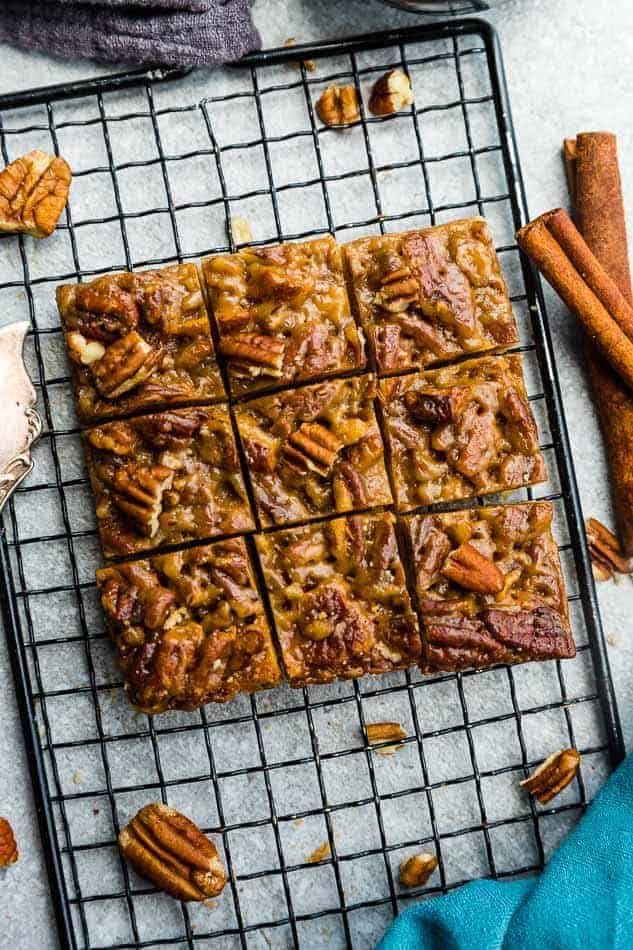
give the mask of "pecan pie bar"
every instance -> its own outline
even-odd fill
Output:
[[[251,400],[236,407],[236,418],[260,519],[264,526],[293,523],[337,512],[360,510],[391,503],[392,497],[384,462],[383,445],[374,410],[373,399],[377,391],[374,376],[369,375],[341,380],[332,380]]]
[[[352,284],[355,304],[381,374],[421,368],[469,354],[507,348],[519,340],[509,297],[488,228],[483,218],[474,218],[411,232],[363,238],[346,245],[343,249]]]
[[[419,662],[421,645],[417,621],[412,611],[396,540],[393,515],[387,513],[366,515],[355,515],[258,536],[256,540],[270,597],[285,669],[291,684],[297,686],[402,669]]]
[[[106,423],[83,432],[88,468],[94,493],[100,538],[106,556],[128,555],[170,544],[253,530],[254,524],[244,483],[228,410],[224,405],[181,409]]]
[[[363,344],[351,313],[343,273],[341,252],[333,238],[329,236],[304,243],[291,243],[269,247],[244,249],[235,254],[215,256],[204,260],[202,265],[212,310],[219,332],[219,348],[226,360],[232,393],[237,395],[294,381],[307,380],[363,366],[365,361]]]
[[[261,599],[256,586],[244,539],[237,538],[99,569],[96,576],[102,603],[117,649],[118,659],[126,681],[126,689],[132,705],[149,714],[174,709],[194,709],[208,702],[225,702],[241,692],[247,693],[277,685],[280,680],[279,666]]]
[[[567,605],[558,550],[551,533],[552,503],[544,501],[409,517],[404,520],[410,542],[418,601],[423,621],[424,652],[422,668],[426,672],[459,670],[496,664],[574,657],[575,648],[569,624]]]
[[[66,285],[57,288],[57,301],[74,376],[78,413],[81,421],[92,422],[112,416],[130,414],[140,409],[219,401],[225,394],[215,358],[208,318],[195,265],[183,264],[145,272],[108,275],[86,284]]]
[[[421,506],[513,489],[546,480],[545,464],[539,449],[537,428],[528,402],[519,356],[486,357],[435,370],[381,380],[380,387],[386,433],[390,451],[390,465],[398,509],[404,511]]]

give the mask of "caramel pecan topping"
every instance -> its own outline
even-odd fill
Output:
[[[546,804],[561,792],[573,779],[577,773],[580,763],[580,756],[576,748],[567,748],[554,753],[547,758],[528,778],[519,783],[542,804]]]
[[[184,901],[200,901],[220,894],[226,882],[226,873],[215,847],[194,823],[174,809],[162,804],[151,804],[143,807],[122,831],[119,836],[119,846],[123,855],[139,874],[175,898]]]
[[[71,169],[63,158],[53,156],[39,150],[34,150],[6,166],[0,173],[0,231],[27,233],[37,238],[47,237],[55,230],[60,216],[66,204],[72,177]]]

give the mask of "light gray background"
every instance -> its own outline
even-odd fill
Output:
[[[582,130],[608,129],[618,133],[626,202],[633,216],[633,125],[630,94],[633,77],[633,5],[627,0],[511,0],[491,16],[500,33],[530,209],[533,215],[567,201],[559,150],[563,136]],[[0,639],[0,734],[4,740],[0,775],[0,813],[11,817],[22,857],[0,883],[0,947],[43,948],[57,947],[8,659]],[[599,435],[581,364],[577,335],[562,307],[549,295],[549,311],[584,512],[611,523],[609,492]],[[302,41],[415,23],[417,18],[382,6],[377,0],[256,0],[254,14],[266,46],[280,45],[291,35]],[[631,617],[633,586],[628,578],[618,584],[600,585],[599,596],[627,747],[633,746],[633,645]],[[89,76],[112,69],[89,63],[67,63],[0,45],[0,92]],[[184,102],[193,101],[212,88],[212,74],[200,74],[181,84]]]

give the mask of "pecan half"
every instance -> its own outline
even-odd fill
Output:
[[[70,315],[68,325],[73,329],[92,339],[96,339],[104,343],[112,342],[137,327],[139,319],[139,310],[133,295],[105,278],[91,283],[77,285],[74,289],[74,306],[77,312]]]
[[[427,853],[422,853],[412,856],[401,863],[399,867],[399,881],[405,887],[410,888],[422,886],[426,883],[438,865],[438,861],[435,855]]]
[[[611,580],[615,574],[631,574],[633,570],[633,558],[624,558],[618,538],[605,526],[595,518],[589,518],[586,523],[586,531],[594,576],[597,581]]]
[[[578,770],[580,762],[580,756],[576,748],[567,748],[554,753],[547,758],[528,778],[519,783],[542,804],[546,804],[563,790],[574,778]]]
[[[359,100],[355,86],[351,85],[340,87],[332,83],[322,94],[316,103],[316,110],[319,117],[326,126],[347,125],[358,122],[360,118]]]
[[[409,77],[400,69],[395,69],[383,74],[375,83],[372,89],[369,101],[369,109],[375,115],[384,116],[393,114],[412,104],[414,99]]]
[[[147,537],[154,537],[159,527],[159,516],[162,510],[162,500],[164,492],[171,487],[175,475],[172,469],[159,465],[149,467],[135,464],[117,469],[112,482],[113,490],[112,499],[121,512],[131,519]]]
[[[504,576],[494,563],[480,553],[478,549],[466,541],[449,554],[441,569],[441,573],[447,578],[465,589],[484,594],[493,594],[500,593],[504,587]]]
[[[287,460],[301,471],[311,470],[316,472],[323,477],[327,476],[333,469],[338,453],[343,446],[343,442],[327,428],[318,423],[304,422],[298,430],[290,435],[288,442],[284,449],[284,453]]]
[[[152,348],[137,331],[131,331],[108,347],[103,357],[94,364],[92,370],[96,387],[105,398],[114,399],[137,386],[151,375],[161,358],[161,352]]]
[[[12,827],[7,819],[0,817],[0,867],[6,867],[14,863],[18,860],[18,850]]]
[[[143,807],[121,832],[119,836],[119,846],[123,855],[139,874],[175,898],[184,901],[202,901],[206,898],[217,896],[226,884],[226,873],[214,845],[194,823],[174,809],[162,804],[150,804]]]
[[[420,286],[417,280],[411,273],[409,269],[403,267],[396,270],[390,269],[381,277],[381,290],[377,292],[374,299],[376,304],[386,311],[396,313],[404,311],[419,298]]]
[[[40,150],[34,150],[6,166],[0,174],[0,231],[27,233],[37,238],[49,236],[55,229],[62,211],[65,207],[72,178],[70,167],[63,158],[50,155]]]
[[[406,737],[406,733],[398,722],[382,722],[378,723],[367,724],[366,729],[366,734],[368,742],[371,746],[378,743],[390,742],[390,745],[385,745],[380,748],[374,750],[376,753],[384,755],[391,755],[398,751],[402,746],[398,742]]]
[[[244,375],[253,376],[265,375],[273,377],[281,377],[285,347],[283,342],[273,337],[254,333],[239,333],[234,335],[221,337],[219,347],[220,351],[228,357],[234,369],[243,369]]]

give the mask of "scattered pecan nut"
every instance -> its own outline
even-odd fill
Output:
[[[0,817],[0,867],[6,867],[14,863],[18,860],[18,850],[12,827],[7,819]]]
[[[633,558],[624,557],[618,538],[605,526],[595,518],[589,518],[586,523],[586,531],[594,578],[598,581],[603,581],[611,579],[617,574],[631,574],[633,570]]]
[[[396,69],[387,72],[379,78],[373,86],[369,101],[369,109],[374,115],[383,116],[394,114],[412,104],[414,100],[410,79],[401,69]]]
[[[202,901],[206,898],[217,896],[222,890],[227,879],[225,870],[214,845],[194,823],[174,809],[162,804],[150,804],[143,807],[121,832],[119,836],[119,846],[123,855],[139,874],[175,898],[184,901]]]
[[[500,593],[504,587],[504,576],[497,566],[490,560],[482,555],[479,550],[469,542],[465,542],[450,553],[441,569],[441,573],[449,579],[465,589],[484,594],[493,594]]]
[[[355,86],[351,85],[339,87],[332,83],[322,94],[316,103],[316,110],[319,117],[326,126],[343,126],[353,124],[360,120],[360,114],[359,99]]]
[[[390,742],[390,745],[385,745],[375,750],[376,753],[384,755],[391,755],[398,751],[401,747],[399,743],[402,739],[406,738],[406,733],[402,728],[400,724],[396,722],[382,722],[378,723],[367,724],[366,729],[366,734],[369,744],[373,745],[379,743]]]
[[[528,778],[519,783],[542,804],[546,804],[563,790],[574,778],[578,770],[580,762],[580,756],[576,748],[567,748],[554,753],[547,758]]]
[[[21,232],[40,238],[49,236],[55,229],[60,216],[66,204],[72,177],[71,169],[63,158],[51,155],[39,150],[34,150],[6,166],[0,174],[0,231],[16,233]]]
[[[399,867],[399,880],[402,886],[409,888],[423,886],[428,880],[437,867],[438,863],[436,856],[429,853],[422,853],[412,856],[402,862]]]
[[[303,65],[307,71],[312,72],[316,70],[316,64],[314,60],[304,60],[301,62],[290,63],[293,68],[298,69]],[[284,48],[292,47],[296,45],[296,39],[293,37],[289,37],[284,42]]]

